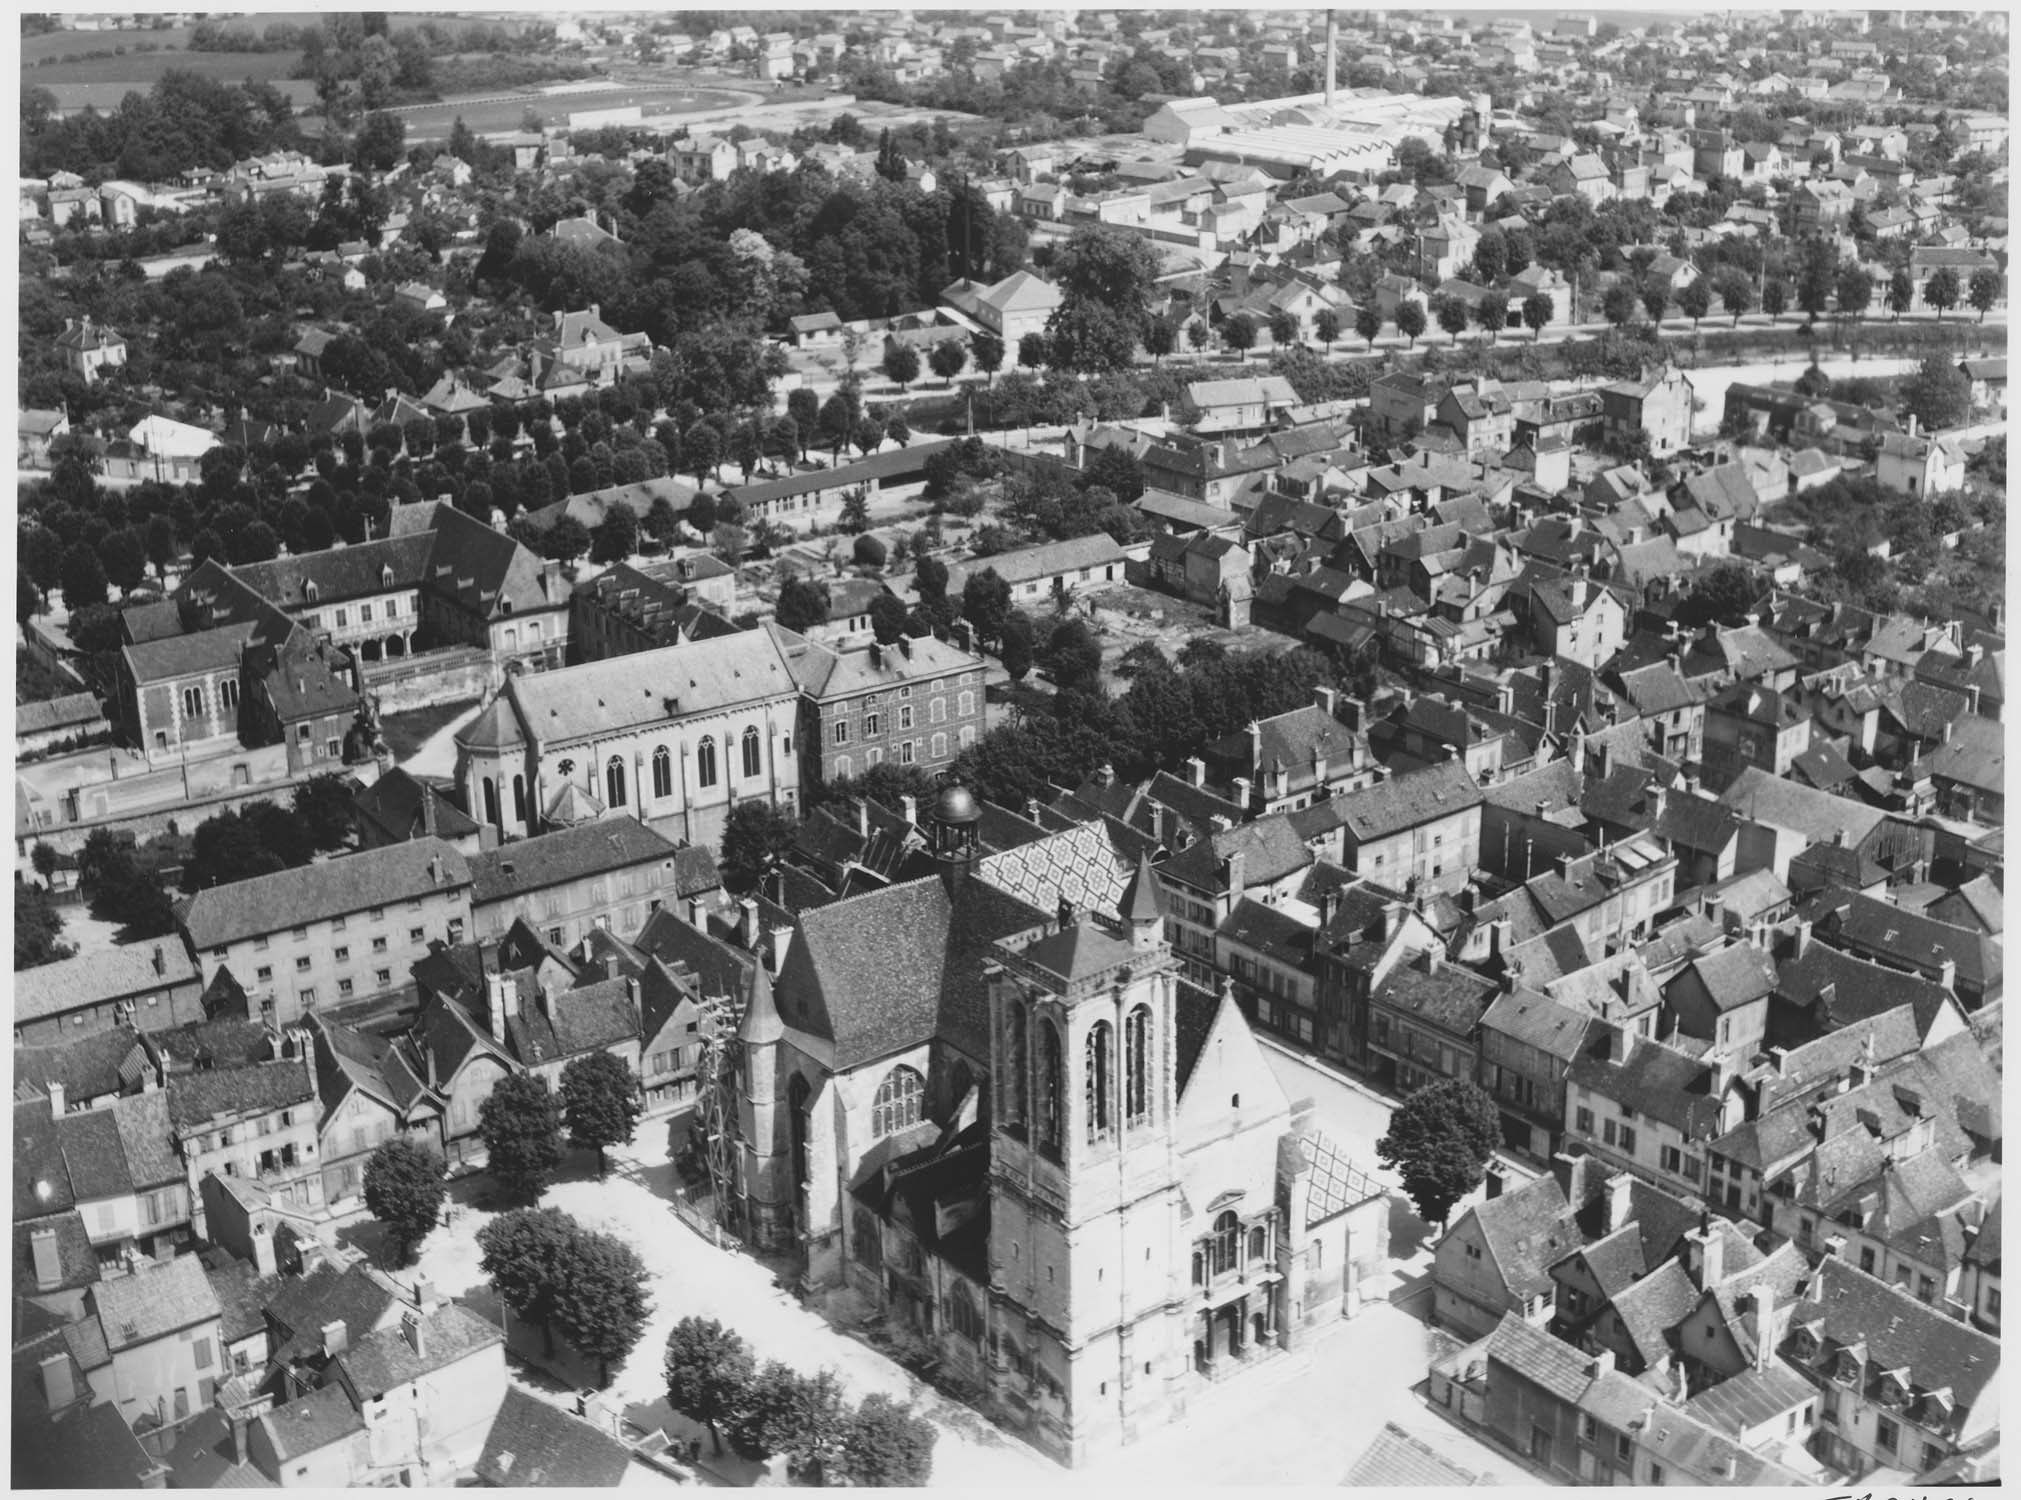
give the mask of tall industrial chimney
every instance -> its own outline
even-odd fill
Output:
[[[1325,74],[1325,103],[1329,111],[1335,106],[1337,66],[1337,13],[1329,9],[1327,17],[1325,47],[1326,51]]]

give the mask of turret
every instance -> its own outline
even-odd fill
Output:
[[[1137,867],[1119,902],[1119,915],[1128,929],[1132,950],[1143,952],[1154,950],[1165,941],[1165,912],[1162,894],[1146,853],[1141,851]]]

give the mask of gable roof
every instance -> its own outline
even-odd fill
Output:
[[[1584,1245],[1586,1240],[1556,1179],[1548,1174],[1474,1206],[1467,1213],[1475,1222],[1509,1293],[1526,1298],[1550,1292],[1552,1284],[1547,1268],[1565,1254]]]
[[[182,926],[196,950],[221,948],[250,937],[470,885],[471,875],[463,853],[440,839],[422,838],[201,890],[190,901],[182,917]]]
[[[493,1487],[550,1487],[601,1488],[619,1485],[631,1460],[625,1445],[589,1423],[513,1386],[508,1387],[476,1465],[478,1479]]]
[[[100,1283],[91,1294],[108,1349],[114,1351],[142,1344],[220,1316],[220,1307],[198,1256],[180,1256],[136,1270],[133,1274]]]
[[[628,869],[649,863],[676,864],[681,852],[674,844],[643,823],[629,818],[608,818],[515,841],[467,858],[473,905],[481,905],[512,900],[546,888],[606,872]]]

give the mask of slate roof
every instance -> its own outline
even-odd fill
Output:
[[[191,899],[181,924],[197,950],[223,947],[251,937],[470,885],[471,875],[464,854],[440,839],[418,839],[201,890]]]
[[[1473,1216],[1504,1283],[1511,1295],[1527,1298],[1548,1293],[1553,1285],[1548,1268],[1565,1254],[1585,1244],[1585,1238],[1554,1176],[1545,1175],[1479,1204],[1467,1211]]]
[[[68,1104],[73,1107],[103,1096],[119,1094],[125,1088],[138,1086],[139,1074],[133,1064],[136,1058],[144,1063],[146,1055],[136,1030],[123,1023],[110,1028],[49,1046],[17,1047],[14,1054],[16,1096],[26,1088],[46,1095],[52,1082],[63,1086]]]
[[[1341,810],[1343,825],[1356,844],[1367,843],[1459,813],[1482,802],[1482,791],[1462,763],[1455,761],[1401,775],[1333,799]]]
[[[1622,1063],[1609,1062],[1599,1045],[1590,1047],[1572,1062],[1567,1081],[1607,1098],[1630,1103],[1644,1114],[1679,1129],[1689,1141],[1709,1139],[1717,1126],[1718,1104],[1708,1093],[1708,1067],[1702,1059],[1691,1057],[1662,1044],[1640,1040]]]
[[[1888,960],[1919,966],[1933,965],[1946,958],[1954,960],[1959,984],[1975,988],[1997,985],[2002,971],[2001,945],[1983,933],[1934,920],[1873,897],[1849,893],[1825,924],[1836,943]]]
[[[1695,958],[1687,967],[1697,974],[1716,1010],[1727,1012],[1766,998],[1777,986],[1777,966],[1768,953],[1750,943],[1736,942],[1714,953]]]
[[[266,1113],[314,1099],[313,1075],[305,1059],[285,1059],[246,1067],[172,1075],[166,1086],[170,1117],[177,1132],[203,1129],[217,1116],[248,1116]]]
[[[1243,858],[1243,880],[1246,887],[1272,882],[1310,866],[1315,860],[1299,829],[1287,814],[1277,813],[1202,837],[1158,866],[1161,875],[1199,890],[1218,890],[1222,865],[1238,851]],[[1336,798],[1327,806],[1338,807],[1344,799]]]
[[[1905,1006],[1911,1008],[1918,1034],[1926,1034],[1937,1014],[1951,999],[1948,992],[1931,980],[1868,961],[1814,940],[1797,956],[1783,958],[1779,966],[1776,994],[1792,1004],[1808,1009],[1829,985],[1833,990],[1824,1007],[1824,1021],[1835,1027],[1846,1027],[1873,1019]]]
[[[717,714],[795,695],[796,685],[777,632],[763,627],[551,671],[509,677],[501,700],[508,703],[528,735],[547,747],[658,726],[670,718]]]
[[[275,1327],[277,1361],[289,1363],[317,1354],[323,1346],[322,1330],[332,1322],[342,1322],[351,1338],[361,1337],[378,1323],[395,1303],[395,1294],[362,1264],[343,1268],[326,1261],[306,1275],[284,1277],[268,1300],[266,1310]]]
[[[631,1460],[625,1445],[589,1423],[515,1387],[508,1387],[476,1465],[477,1478],[492,1487],[554,1487],[599,1488],[618,1486]]]
[[[1959,1406],[1968,1410],[1998,1373],[2000,1348],[1998,1341],[1835,1257],[1826,1257],[1792,1315],[1792,1327],[1813,1327],[1821,1343],[1862,1348],[1871,1369],[1906,1370],[1915,1387],[1929,1391],[1948,1389]]]
[[[1570,1007],[1536,991],[1519,987],[1497,998],[1480,1018],[1482,1031],[1493,1031],[1566,1062],[1580,1052],[1595,1018],[1588,1012]]]
[[[1474,1030],[1495,991],[1495,983],[1457,965],[1442,963],[1429,972],[1414,962],[1396,964],[1376,986],[1370,1003],[1426,1023],[1471,1044]]]
[[[1775,1419],[1816,1398],[1816,1387],[1797,1371],[1777,1359],[1765,1369],[1747,1368],[1698,1393],[1687,1402],[1683,1410],[1722,1432],[1735,1436]]]
[[[101,1282],[91,1296],[109,1350],[117,1352],[220,1317],[220,1307],[199,1257],[184,1255],[143,1268],[127,1276]]]
[[[285,1462],[311,1454],[364,1432],[364,1420],[341,1386],[332,1384],[299,1396],[284,1405],[275,1407],[256,1419],[270,1436],[278,1460]]]
[[[1848,845],[1862,842],[1887,816],[1879,810],[1766,773],[1758,767],[1749,766],[1726,789],[1719,798],[1747,819],[1800,833],[1814,843],[1831,843],[1842,829],[1846,831]]]
[[[55,1123],[73,1193],[79,1202],[129,1196],[133,1190],[117,1123],[108,1109],[68,1114]]]
[[[422,1319],[422,1346],[426,1353],[417,1353],[400,1323],[381,1328],[354,1339],[336,1361],[362,1401],[376,1400],[426,1374],[457,1363],[489,1345],[502,1342],[503,1336],[498,1327],[456,1302],[444,1302]]]
[[[117,1128],[125,1161],[126,1172],[136,1190],[142,1191],[186,1181],[185,1168],[173,1145],[168,1096],[164,1091],[158,1090],[115,1100],[108,1110]]]
[[[1612,1297],[1613,1311],[1645,1364],[1657,1364],[1669,1351],[1668,1332],[1689,1316],[1699,1300],[1699,1290],[1681,1263],[1670,1259]]]
[[[1044,925],[1050,915],[975,878],[960,883],[952,897],[939,877],[929,877],[799,913],[796,933],[773,991],[782,1019],[790,1026],[834,1042],[838,1071],[940,1036],[976,1059],[990,1056],[986,992],[980,971],[989,947],[998,938]]]
[[[17,1365],[12,1445],[11,1484],[19,1490],[68,1489],[99,1492],[142,1488],[160,1465],[143,1449],[115,1402],[80,1406],[55,1420],[35,1396],[36,1383]]]
[[[619,978],[594,982],[549,996],[545,1006],[526,1005],[518,1015],[507,1017],[506,1026],[513,1053],[528,1067],[580,1055],[639,1037],[639,1015],[631,1000],[628,980]]]
[[[1357,1458],[1341,1482],[1343,1487],[1463,1487],[1483,1482],[1474,1472],[1452,1462],[1393,1422],[1387,1422],[1367,1449]]]
[[[199,971],[181,942],[165,942],[132,944],[87,953],[17,972],[13,975],[13,1014],[16,1024],[57,1015],[98,1002],[165,990],[178,985],[195,986]],[[155,967],[157,953],[163,969],[157,974]]]
[[[442,790],[396,766],[382,774],[374,784],[356,793],[352,801],[356,815],[375,826],[391,839],[403,841],[431,835],[452,841],[476,836],[480,826],[446,796]]]
[[[1489,1361],[1510,1368],[1564,1403],[1577,1403],[1593,1381],[1593,1357],[1512,1313],[1505,1313],[1501,1321],[1487,1338],[1484,1351]]]
[[[393,589],[417,589],[425,585],[434,538],[429,533],[394,536],[233,567],[231,573],[266,599],[287,608],[336,604],[363,596],[375,596]],[[312,583],[317,591],[311,600],[308,590]],[[385,581],[390,568],[391,584]]]
[[[643,823],[629,818],[612,818],[515,841],[467,858],[473,906],[513,900],[547,888],[656,861],[671,862],[678,860],[678,847]]]

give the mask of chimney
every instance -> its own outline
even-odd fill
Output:
[[[1706,1220],[1702,1221],[1700,1228],[1687,1233],[1687,1269],[1702,1292],[1723,1279],[1723,1262],[1724,1244],[1723,1235]]]
[[[1226,872],[1226,890],[1232,895],[1231,906],[1241,899],[1246,887],[1245,854],[1239,849],[1230,853],[1225,860]]]
[[[248,1418],[242,1414],[234,1414],[230,1419],[233,1460],[236,1465],[245,1465],[248,1461],[247,1439],[249,1424]]]
[[[919,815],[917,797],[910,795],[900,797],[902,817],[907,826],[917,826],[919,822]]]
[[[165,975],[165,958],[164,949],[158,944],[153,947],[151,957],[151,966],[155,975],[159,977]]]
[[[767,935],[770,940],[770,972],[776,976],[781,970],[790,944],[792,932],[791,927],[783,925],[770,930]]]
[[[414,1285],[414,1302],[420,1313],[425,1316],[433,1312],[438,1304],[437,1294],[430,1279],[424,1276],[417,1276]]]
[[[66,1086],[59,1080],[51,1079],[47,1085],[52,1119],[61,1119],[66,1112],[67,1103],[66,1096]]]
[[[1947,957],[1940,961],[1936,982],[1943,988],[1955,994],[1956,982],[1956,963],[1954,959]]]
[[[1394,939],[1400,926],[1404,908],[1401,902],[1386,902],[1382,909],[1383,927],[1383,940],[1388,941]]]
[[[1263,756],[1262,739],[1260,724],[1252,719],[1247,726],[1249,741],[1249,763],[1252,768],[1260,770]]]
[[[1630,1222],[1633,1217],[1632,1198],[1635,1179],[1632,1173],[1622,1169],[1609,1179],[1607,1186],[1607,1209],[1606,1232],[1611,1234]]]
[[[1773,1288],[1764,1282],[1757,1285],[1753,1292],[1753,1332],[1756,1346],[1753,1359],[1754,1370],[1766,1372],[1773,1358],[1775,1338],[1774,1295]]]
[[[1615,1366],[1615,1357],[1611,1349],[1601,1348],[1593,1353],[1588,1362],[1587,1371],[1589,1378],[1597,1379],[1604,1373],[1612,1371]]]
[[[1907,416],[1906,432],[1908,437],[1913,438],[1918,435],[1919,427],[1919,421],[1915,414],[1911,413]]]
[[[272,1225],[263,1219],[254,1219],[249,1227],[249,1235],[253,1251],[253,1257],[256,1273],[264,1278],[277,1274],[277,1257]]]
[[[738,943],[748,951],[756,952],[760,936],[757,901],[747,896],[738,902],[739,916]]]
[[[338,1319],[325,1324],[321,1329],[323,1350],[326,1356],[332,1358],[345,1352],[348,1348],[348,1331],[344,1320]]]
[[[1795,925],[1794,934],[1793,957],[1801,958],[1809,947],[1812,934],[1812,924],[1809,918],[1800,918]]]
[[[52,1226],[38,1226],[30,1229],[30,1246],[38,1291],[56,1290],[65,1279],[62,1268],[56,1229]]]
[[[1652,823],[1661,820],[1665,813],[1667,801],[1667,788],[1653,782],[1649,789],[1648,802],[1648,810]]]
[[[1204,760],[1197,756],[1187,758],[1186,764],[1190,785],[1196,788],[1204,788],[1206,772]]]
[[[692,895],[686,898],[686,919],[688,924],[700,930],[706,931],[705,922],[705,903],[699,895]]]
[[[1337,716],[1339,695],[1337,689],[1329,686],[1320,686],[1315,691],[1316,706],[1331,718]]]
[[[1491,1163],[1484,1171],[1485,1198],[1491,1201],[1501,1196],[1504,1186],[1502,1173]]]
[[[1238,777],[1233,779],[1234,801],[1247,812],[1252,794],[1252,784],[1248,778]]]
[[[41,1380],[49,1411],[55,1413],[63,1411],[77,1401],[77,1390],[72,1374],[72,1360],[67,1351],[45,1357],[40,1363]]]
[[[1622,1024],[1614,1027],[1610,1033],[1608,1042],[1609,1060],[1616,1063],[1625,1062],[1632,1054],[1639,1035],[1632,1026]]]
[[[1489,924],[1489,951],[1491,957],[1501,957],[1506,955],[1513,945],[1512,938],[1512,920],[1501,916]]]
[[[493,1041],[502,1045],[506,1039],[506,1022],[517,1016],[519,1009],[516,985],[507,975],[493,972],[486,975],[489,1029]]]
[[[426,1360],[427,1356],[425,1326],[425,1319],[419,1315],[411,1312],[403,1315],[402,1322],[403,1335],[418,1359]]]
[[[1066,931],[1075,925],[1076,913],[1074,903],[1063,894],[1058,900],[1056,910],[1057,925],[1059,930]]]

